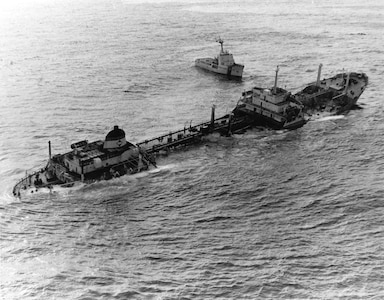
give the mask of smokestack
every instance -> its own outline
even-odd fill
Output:
[[[49,150],[48,148],[49,152],[49,159],[51,159],[51,141],[48,141],[48,146]]]

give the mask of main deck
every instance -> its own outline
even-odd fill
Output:
[[[232,132],[244,129],[250,125],[245,118],[235,118],[230,115],[226,115],[226,116],[196,125],[182,128],[184,129],[174,131],[139,143],[136,145],[150,155],[162,152],[167,152],[173,149],[200,142],[202,137],[203,137],[216,132],[224,135],[228,135]]]

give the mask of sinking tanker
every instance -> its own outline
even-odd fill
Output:
[[[106,135],[105,139],[92,142],[82,140],[71,145],[71,151],[51,156],[51,145],[49,141],[49,158],[45,167],[25,176],[13,187],[13,195],[20,197],[25,191],[35,191],[41,188],[52,189],[53,186],[72,186],[77,182],[89,183],[101,180],[107,180],[127,174],[134,174],[156,166],[155,158],[156,154],[180,147],[198,143],[205,137],[213,133],[228,136],[234,133],[240,133],[251,127],[263,125],[277,129],[295,129],[304,125],[308,120],[306,115],[319,111],[328,111],[335,114],[347,111],[356,103],[368,84],[368,77],[363,73],[342,73],[327,79],[320,80],[321,68],[320,64],[317,82],[310,84],[297,93],[293,94],[277,86],[278,67],[276,71],[275,84],[272,88],[255,87],[243,93],[235,108],[231,113],[215,119],[215,106],[212,107],[211,120],[197,125],[188,127],[135,144],[126,140],[125,132],[117,126]]]
[[[72,144],[69,152],[62,154],[51,155],[51,143],[49,140],[49,159],[45,167],[26,176],[15,185],[12,193],[16,196],[20,196],[21,192],[30,188],[51,187],[55,185],[70,186],[77,182],[91,182],[97,180],[108,179],[127,174],[133,174],[148,169],[150,164],[155,164],[154,160],[141,148],[127,141],[125,136],[125,132],[116,125],[106,136],[104,141],[100,140],[92,142],[85,140],[80,141]]]

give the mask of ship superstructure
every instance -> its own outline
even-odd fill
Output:
[[[243,93],[234,111],[233,110],[235,117],[246,115],[249,117],[254,125],[267,125],[273,128],[280,129],[294,129],[302,126],[306,123],[303,112],[303,105],[291,97],[291,93],[284,89],[277,87],[277,81],[279,68],[277,67],[276,71],[274,88],[270,89],[255,87]]]
[[[77,179],[88,180],[99,178],[100,176],[105,177],[137,172],[139,169],[148,167],[148,163],[144,162],[138,147],[126,140],[124,131],[116,126],[108,133],[104,141],[101,140],[89,143],[85,140],[75,143],[71,145],[72,151],[62,155],[59,154],[52,157],[48,165],[48,172],[54,177],[64,182],[70,182]],[[62,172],[64,168],[66,172]]]
[[[220,38],[216,41],[222,46],[220,52],[217,57],[213,58],[199,58],[195,60],[195,66],[215,73],[226,75],[230,78],[241,78],[243,73],[244,65],[235,63],[233,55],[226,50],[224,50],[223,45],[224,41]]]

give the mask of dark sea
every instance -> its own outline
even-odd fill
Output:
[[[384,2],[376,0],[219,1],[203,0],[168,1],[80,0],[8,0],[0,4],[0,299],[165,299],[384,299],[384,112],[383,108],[384,52]],[[216,116],[225,115],[234,108],[243,91],[254,86],[272,87],[277,64],[280,68],[278,85],[291,91],[316,80],[319,63],[323,65],[323,78],[342,72],[365,72],[369,77],[369,85],[358,101],[359,107],[343,115],[314,118],[303,127],[292,131],[275,131],[259,127],[231,137],[214,137],[199,144],[157,159],[158,168],[134,175],[97,183],[34,193],[20,199],[12,197],[12,186],[29,171],[45,166],[48,156],[48,140],[52,142],[53,154],[69,151],[71,142],[101,140],[116,124],[124,129],[128,140],[134,143],[208,120],[212,105],[216,105]],[[219,51],[218,36],[224,39],[224,47],[233,53],[236,62],[245,64],[243,81],[233,81],[194,68],[194,59],[215,56]]]

